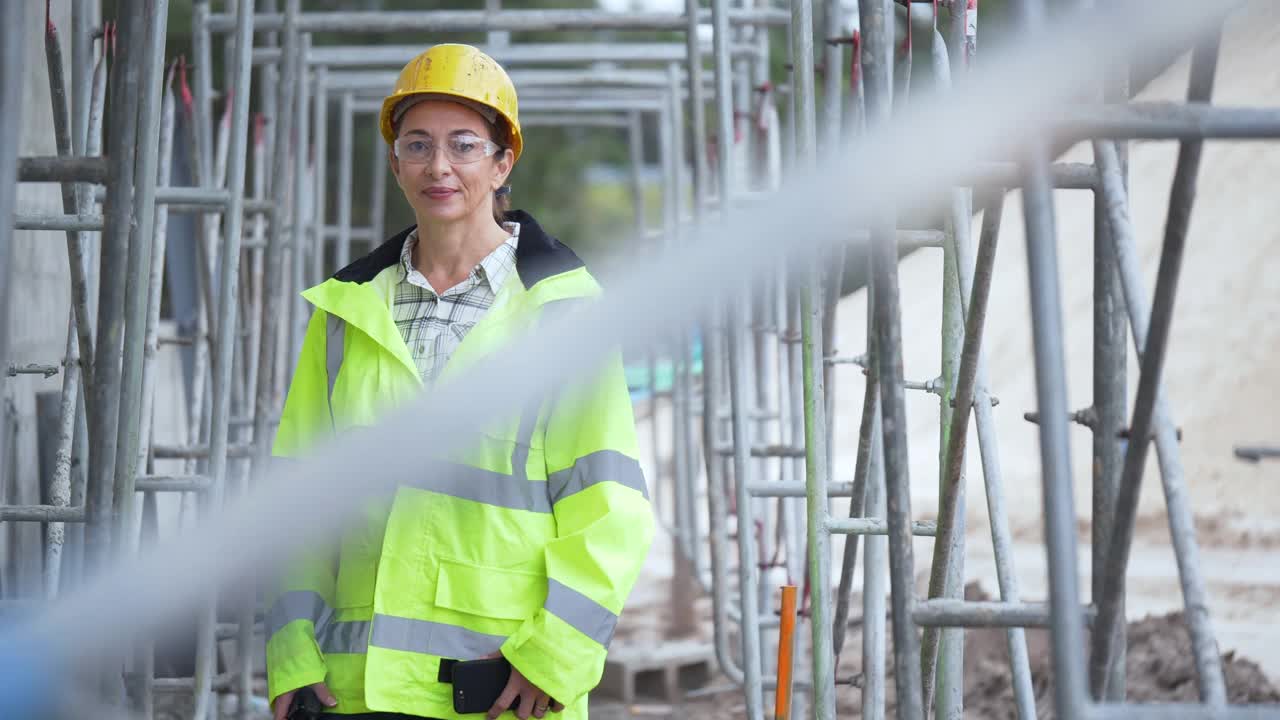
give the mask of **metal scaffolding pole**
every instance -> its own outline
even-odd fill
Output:
[[[297,95],[292,113],[297,123],[297,141],[293,149],[292,231],[290,249],[290,272],[292,291],[289,306],[287,343],[288,369],[296,367],[307,320],[306,300],[300,294],[306,286],[307,252],[313,242],[312,229],[315,223],[314,215],[309,213],[313,208],[307,182],[309,164],[313,162],[313,152],[311,141],[311,82],[305,65],[297,69]],[[304,58],[311,45],[311,36],[303,34],[300,38],[298,52]],[[319,182],[319,178],[314,178],[313,182]]]
[[[873,221],[871,252],[872,297],[878,383],[880,388],[885,475],[896,692],[899,720],[921,720],[924,716],[921,694],[919,642],[909,613],[914,601],[914,577],[905,419],[897,256],[893,232],[894,216],[887,211]],[[860,20],[864,39],[862,65],[864,70],[867,123],[869,127],[882,127],[889,121],[893,83],[890,53],[892,9],[885,0],[864,0],[860,5]]]
[[[1083,624],[1079,608],[1074,499],[1072,495],[1068,426],[1065,357],[1052,190],[1047,174],[1048,160],[1045,142],[1036,142],[1025,156],[1024,213],[1033,336],[1042,469],[1043,509],[1048,560],[1055,709],[1058,718],[1077,718],[1086,699],[1083,647]],[[1043,0],[1023,0],[1024,25],[1030,33],[1041,33],[1044,23]]]
[[[133,527],[135,498],[134,487],[140,438],[146,329],[151,276],[151,257],[155,219],[155,191],[157,184],[158,144],[150,140],[158,136],[162,101],[164,52],[169,0],[151,0],[135,20],[137,29],[146,33],[135,40],[142,46],[130,52],[140,52],[141,66],[136,138],[146,139],[138,144],[133,184],[134,192],[129,242],[126,334],[124,338],[121,389],[114,474],[114,535],[119,553],[126,555],[132,551],[132,544],[127,540]]]
[[[730,302],[727,312],[716,312],[714,321],[727,323],[727,336],[731,414],[731,434],[738,534],[739,597],[741,610],[740,636],[743,680],[748,720],[763,720],[763,696],[759,615],[756,590],[758,582],[757,552],[752,536],[751,499],[747,491],[752,465],[748,452],[746,418],[749,393],[749,369],[744,362],[747,346],[744,335],[747,319],[744,313],[745,287],[734,294],[739,302]],[[729,10],[727,0],[712,0],[712,17],[718,133],[717,147],[719,208],[722,217],[727,215],[734,181],[731,154],[735,123],[731,79],[731,63],[729,53]],[[713,401],[705,408],[714,423],[718,409]],[[706,446],[709,451],[718,445],[710,443]],[[710,492],[721,492],[718,487]]]
[[[124,347],[126,289],[135,177],[135,153],[125,150],[111,155],[107,199],[104,216],[101,266],[98,273],[101,278],[97,328],[98,334],[93,365],[96,371],[90,402],[91,463],[86,512],[87,516],[86,549],[89,568],[96,572],[109,561],[113,512],[113,494],[121,403],[122,356]],[[140,2],[128,6],[119,28],[121,49],[113,68],[110,133],[106,147],[136,149],[141,55],[146,52],[144,8]]]
[[[1123,462],[1123,442],[1120,435],[1126,425],[1128,357],[1126,347],[1127,321],[1117,267],[1117,259],[1110,227],[1104,182],[1095,185],[1094,204],[1093,375],[1091,573],[1090,594],[1095,607],[1099,606],[1105,582],[1106,555],[1114,514],[1115,499]],[[1126,693],[1126,625],[1118,624],[1116,631],[1110,677],[1101,685],[1090,683],[1094,700],[1123,701]],[[1104,78],[1102,95],[1105,102],[1127,102],[1129,93],[1128,64],[1122,64]],[[1121,187],[1127,196],[1128,172],[1128,151],[1126,143],[1115,142]],[[1100,663],[1099,652],[1102,648],[1090,647],[1090,666]],[[1100,148],[1094,144],[1095,163],[1100,176],[1103,162],[1099,156]],[[1124,616],[1122,597],[1119,615]]]
[[[0,18],[0,38],[4,38],[0,50],[0,306],[7,310],[0,313],[0,364],[7,364],[10,331],[7,311],[9,307],[10,277],[12,267],[14,226],[12,221],[16,202],[16,193],[18,144],[22,128],[23,73],[25,54],[25,2],[5,3]],[[0,442],[0,486],[9,487],[10,450],[8,442]]]
[[[883,720],[886,709],[886,599],[887,535],[868,535],[865,540],[864,560],[862,661],[863,683],[861,702],[862,717],[868,720]],[[883,456],[883,436],[874,333],[868,333],[867,355],[869,364],[865,392],[874,396],[871,412],[866,469],[865,516],[887,524],[886,489]],[[868,278],[866,322],[869,328],[874,326],[874,275]]]
[[[1106,582],[1099,603],[1099,621],[1094,627],[1093,646],[1102,648],[1095,657],[1090,676],[1093,686],[1105,689],[1116,639],[1115,627],[1125,621],[1120,611],[1140,485],[1151,435],[1155,431],[1170,519],[1170,529],[1180,572],[1188,622],[1202,700],[1212,705],[1226,704],[1226,686],[1218,650],[1209,620],[1205,588],[1198,574],[1198,551],[1190,508],[1186,504],[1185,489],[1176,452],[1176,434],[1160,385],[1178,280],[1200,164],[1202,141],[1183,141],[1178,156],[1150,320],[1144,329],[1141,297],[1122,271],[1135,339],[1139,341],[1140,366],[1139,383],[1130,428],[1131,441],[1126,450],[1108,546]],[[1220,30],[1216,31],[1197,45],[1193,53],[1188,101],[1207,102],[1212,94],[1219,52]],[[1107,169],[1108,187],[1115,190],[1116,162],[1111,162],[1114,150],[1100,143]],[[1127,249],[1122,227],[1113,223],[1111,236],[1119,256]]]
[[[286,0],[286,22],[284,28],[284,61],[278,86],[277,107],[288,110],[277,114],[276,123],[277,140],[271,160],[271,175],[275,178],[271,185],[272,203],[279,210],[271,221],[266,250],[264,277],[264,298],[260,309],[261,337],[258,349],[258,365],[253,433],[253,441],[256,447],[254,463],[259,471],[264,470],[270,455],[271,435],[268,431],[267,421],[273,411],[273,372],[278,343],[280,314],[279,308],[283,301],[283,268],[284,244],[292,239],[296,249],[301,232],[300,224],[295,222],[290,237],[285,234],[285,212],[292,188],[301,186],[290,171],[290,147],[292,138],[295,100],[294,89],[297,85],[299,36],[296,27],[296,20],[300,13],[300,0]],[[238,490],[245,493],[249,489],[247,485]],[[296,154],[303,154],[302,148],[296,148]]]
[[[387,177],[389,173],[388,150],[378,128],[375,115],[373,126],[374,140],[371,145],[372,149],[372,175],[370,185],[370,210],[369,225],[372,234],[371,249],[386,239],[385,228]]]
[[[961,180],[993,192],[983,198],[983,231],[975,260],[968,235],[973,201],[967,188],[954,190],[946,231],[895,231],[897,208],[879,208],[868,229],[848,230],[847,242],[870,241],[867,354],[859,358],[835,358],[831,346],[839,262],[806,263],[748,301],[737,291],[703,326],[702,423],[716,655],[724,674],[742,688],[752,720],[763,720],[763,693],[776,685],[764,646],[775,567],[806,564],[811,596],[815,718],[835,718],[836,665],[846,629],[859,534],[864,534],[862,717],[883,718],[885,707],[886,600],[892,603],[898,717],[925,720],[935,699],[939,720],[962,714],[962,627],[1004,627],[1008,641],[1015,708],[1021,720],[1035,715],[1024,627],[1051,627],[1056,716],[1119,717],[1129,706],[1091,706],[1085,691],[1083,628],[1095,619],[1090,607],[1080,607],[1066,422],[1062,327],[1054,233],[1053,188],[1095,189],[1094,600],[1098,608],[1089,676],[1101,698],[1122,699],[1123,576],[1146,442],[1130,443],[1122,477],[1116,430],[1125,427],[1122,290],[1143,366],[1132,437],[1153,436],[1158,455],[1203,697],[1210,704],[1225,704],[1171,412],[1158,384],[1202,138],[1280,138],[1280,110],[1208,106],[1213,57],[1197,50],[1188,104],[1084,103],[1054,118],[1023,161],[982,163]],[[731,205],[758,202],[771,182],[748,188],[735,165],[744,142],[749,167],[764,166],[757,148],[762,132],[745,114],[767,108],[768,27],[788,22],[794,165],[802,174],[814,166],[817,130],[811,0],[796,0],[784,10],[687,0],[685,14],[603,13],[593,10],[510,11],[486,0],[486,11],[302,13],[302,0],[225,3],[222,15],[196,0],[194,45],[201,76],[193,115],[198,187],[170,187],[145,168],[156,161],[146,93],[156,83],[142,34],[161,38],[162,25],[145,30],[138,7],[124,23],[125,47],[115,72],[111,147],[139,148],[104,160],[86,146],[72,168],[32,157],[20,177],[58,178],[84,189],[60,214],[17,216],[18,227],[105,230],[108,246],[94,360],[115,370],[92,393],[94,479],[114,478],[114,488],[91,484],[83,508],[59,498],[50,506],[0,507],[0,520],[87,521],[115,550],[126,551],[134,492],[195,492],[206,517],[250,455],[264,470],[281,388],[307,307],[295,297],[279,312],[283,294],[330,269],[325,259],[326,236],[335,238],[336,267],[351,261],[351,243],[382,240],[385,148],[375,142],[368,227],[353,227],[354,114],[374,111],[387,74],[329,72],[335,68],[399,65],[417,50],[396,46],[311,48],[309,31],[474,31],[489,33],[489,49],[504,63],[644,62],[647,67],[514,71],[526,126],[575,123],[628,130],[631,141],[635,224],[645,239],[641,113],[655,113],[662,168],[662,243],[673,248],[685,234],[684,117],[690,117],[692,223],[696,227],[710,203],[711,186],[723,215]],[[1023,186],[1051,602],[1021,602],[1013,559],[980,332],[991,278],[1005,187]],[[217,272],[201,268],[210,328],[189,341],[214,352],[213,373],[196,370],[207,434],[153,449],[148,457],[149,355],[161,340],[154,336],[155,275],[146,299],[132,295],[163,246],[162,220],[152,246],[147,217],[188,209],[223,225]],[[1048,164],[1047,142],[1077,136],[1183,140],[1151,325],[1138,274],[1123,180],[1123,156],[1102,140],[1096,164]],[[676,565],[701,580],[692,359],[687,335],[671,338],[672,475],[666,513],[677,529]],[[943,372],[937,382],[904,380],[898,259],[905,248],[943,248]],[[214,624],[214,602],[201,609],[195,678],[155,683],[155,688],[193,688],[200,720],[213,714],[211,691],[237,691],[245,715],[251,679],[253,615],[247,603],[234,626]],[[964,490],[967,423],[978,435],[1001,601],[963,602]],[[905,389],[927,390],[940,396],[940,493],[938,523],[911,520]],[[860,0],[861,46],[869,125],[885,127],[893,111],[893,0]],[[830,367],[847,362],[869,369],[853,482],[832,482]],[[271,199],[245,202],[248,96],[253,65],[280,73],[265,105],[272,106]],[[685,43],[508,44],[506,32],[663,28],[684,33]],[[977,3],[952,0],[945,41],[933,17],[934,68],[942,82],[968,64],[976,40],[969,18]],[[230,113],[215,149],[210,120],[210,34],[235,29],[226,57]],[[843,114],[839,44],[826,47],[822,138],[838,143]],[[334,226],[325,227],[327,114],[330,93],[340,98]],[[937,536],[928,600],[914,599],[914,536]],[[240,289],[242,250],[266,251],[260,281],[265,292],[249,301]],[[183,476],[141,474],[147,458],[208,458]],[[716,179],[708,184],[705,103],[714,91],[717,113]],[[848,534],[837,602],[833,609],[830,533]],[[215,677],[215,639],[240,642],[240,665]],[[713,83],[704,84],[699,22],[712,22]],[[106,169],[106,214],[95,213],[86,176]],[[1230,717],[1213,706],[1171,706],[1162,717]],[[242,241],[245,211],[270,225],[270,239]],[[840,4],[824,0],[824,38],[839,34]],[[284,32],[282,47],[252,48],[255,20],[264,33]],[[1030,28],[1042,25],[1042,0],[1025,0]],[[315,121],[314,186],[306,185],[311,122]],[[848,518],[832,518],[831,498],[852,497]],[[789,515],[804,497],[807,538]],[[102,528],[103,501],[117,513],[115,533]],[[662,458],[656,411],[654,459]],[[123,107],[143,108],[128,126]],[[137,668],[151,682],[145,656]]]
[[[830,632],[832,591],[830,579],[831,536],[826,523],[829,513],[827,490],[830,478],[824,325],[823,261],[815,257],[803,265],[802,287],[798,288],[800,302],[802,373],[803,433],[805,453],[807,569],[812,600],[810,605],[813,691],[813,716],[824,720],[836,717],[833,637]],[[816,168],[817,148],[816,106],[813,65],[814,51],[812,4],[810,0],[795,0],[791,5],[792,82],[796,101],[796,168],[803,173]]]
[[[319,283],[325,277],[327,244],[324,232],[326,215],[328,140],[328,113],[327,68],[322,66],[315,69],[314,121],[315,130],[314,157],[314,205],[312,210],[313,228],[311,247],[312,252],[309,283]]]
[[[630,63],[657,64],[688,60],[686,45],[676,43],[619,42],[615,43],[593,42],[589,43],[564,42],[560,43],[522,43],[503,46],[482,45],[478,48],[506,67],[533,64]],[[306,55],[306,62],[311,65],[348,68],[400,67],[422,50],[421,45],[373,45],[369,46],[318,46]],[[261,48],[254,52],[254,63],[276,62],[280,51]],[[759,51],[754,47],[746,45],[733,45],[730,52],[735,56],[755,57]],[[690,33],[686,28],[686,34],[693,38],[700,56],[710,53],[697,39],[696,29]]]
[[[501,13],[465,10],[403,11],[356,11],[308,12],[298,20],[300,32],[388,33],[401,32],[547,32],[577,30],[672,31],[685,30],[686,18],[682,13],[616,12],[591,9],[558,9],[554,10],[506,10]],[[731,10],[726,20],[734,25],[783,25],[789,20],[786,11],[770,10]],[[279,30],[283,25],[283,17],[272,12],[255,16],[255,26],[261,31]],[[211,16],[209,23],[214,32],[226,32],[232,28],[232,21],[228,13]],[[698,18],[705,22],[708,14],[703,10]]]
[[[228,146],[227,188],[230,194],[223,223],[222,247],[219,253],[216,337],[214,343],[212,409],[210,424],[209,475],[212,480],[209,491],[202,496],[204,516],[221,505],[226,483],[233,355],[235,344],[241,233],[242,228],[248,127],[249,93],[251,73],[250,54],[253,41],[253,16],[254,0],[238,0],[233,57],[233,71],[227,82],[234,89]],[[197,676],[194,684],[198,708],[207,708],[213,677],[214,630],[216,625],[216,602],[211,600],[202,608],[197,644]]]
[[[347,91],[340,95],[337,194],[336,192],[338,234],[336,248],[335,268],[344,268],[351,260],[351,214],[352,204],[354,121],[355,104],[354,93]]]

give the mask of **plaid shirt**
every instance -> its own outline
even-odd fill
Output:
[[[510,237],[481,261],[463,281],[442,293],[435,291],[424,276],[413,266],[412,253],[417,240],[416,229],[407,237],[401,253],[401,263],[404,275],[398,284],[392,309],[394,320],[414,360],[421,378],[428,386],[434,382],[464,337],[493,304],[496,294],[515,267],[515,257],[520,228],[518,223],[506,223],[503,227],[510,232]]]

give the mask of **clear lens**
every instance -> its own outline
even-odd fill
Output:
[[[501,148],[491,141],[473,136],[455,136],[449,138],[444,147],[445,157],[451,164],[469,164],[498,152]],[[400,161],[413,164],[424,164],[431,161],[435,146],[434,142],[428,138],[410,137],[401,137],[396,140],[394,147],[396,156]]]

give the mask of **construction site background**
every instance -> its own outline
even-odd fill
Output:
[[[1271,199],[1280,176],[1280,144],[1207,143],[1163,381],[1166,396],[1176,410],[1182,453],[1220,650],[1229,656],[1233,701],[1280,702],[1280,625],[1273,620],[1280,603],[1280,462],[1243,463],[1232,448],[1280,439],[1280,321],[1280,205]],[[1002,449],[1010,523],[1024,601],[1047,599],[1038,427],[1022,417],[1037,406],[1023,225],[1003,223],[984,343]],[[616,266],[638,249],[616,246],[635,211],[627,187],[628,143],[607,129],[536,127],[527,132],[527,153],[513,177],[515,207],[528,208],[593,264]],[[70,291],[62,232],[16,231],[10,275],[9,364],[64,356]],[[1,489],[5,505],[46,504],[39,479],[50,475],[61,376],[22,375],[4,378],[0,412],[0,441],[7,444],[15,482]],[[1058,193],[1057,222],[1071,408],[1090,404],[1093,204],[1089,194]],[[1254,106],[1280,105],[1280,4],[1254,0],[1225,27],[1214,102]],[[1182,604],[1155,463],[1148,461],[1130,568],[1126,612],[1131,620],[1178,611]],[[910,252],[901,263],[903,353],[906,378],[931,378],[939,356],[941,252]],[[1131,631],[1130,671],[1134,699],[1195,700],[1194,675],[1181,625],[1157,617]],[[1148,286],[1153,286],[1177,144],[1137,142],[1130,144],[1131,213]],[[620,649],[670,643],[672,538],[660,534],[617,634]],[[688,682],[726,689],[671,706],[661,687],[642,686],[639,704],[622,705],[603,694],[595,717],[745,717],[738,689],[717,674],[705,643],[699,646],[709,672]],[[907,395],[913,509],[918,520],[936,519],[938,501],[937,397],[922,393]],[[45,17],[33,9],[26,16],[31,38],[26,47],[21,156],[55,156],[42,35]],[[1007,686],[989,681],[1008,672],[999,632],[970,630],[966,658],[966,717],[1013,717]],[[40,595],[44,533],[39,523],[0,523],[0,598]],[[157,353],[153,444],[182,445],[191,360],[173,344]],[[864,381],[859,367],[839,364],[834,370],[834,482],[852,482]],[[974,597],[998,596],[985,507],[981,502],[977,452],[966,460],[972,488],[966,514],[965,576]],[[834,325],[837,349],[867,347],[866,266],[850,258]],[[1184,100],[1189,60],[1184,54],[1167,67],[1160,60],[1134,69],[1141,101]],[[672,432],[673,416],[636,387],[644,461],[650,478],[669,472],[669,448],[652,448],[649,439]],[[1081,558],[1089,558],[1090,454],[1086,429],[1075,428],[1072,451]],[[371,208],[365,191],[349,199],[354,217],[381,217],[377,225],[393,230],[413,221],[393,187],[383,208]],[[62,197],[55,185],[18,184],[18,213],[61,213]],[[654,122],[645,127],[650,171],[644,210],[652,225],[661,224],[661,174],[655,169],[659,130]],[[169,9],[169,57],[189,51],[192,3],[174,0]],[[1007,11],[1013,0],[983,0],[984,40],[996,43],[1015,26]],[[431,6],[409,0],[313,0],[305,9],[426,9]],[[188,265],[194,222],[177,214],[169,220],[171,263]],[[1042,717],[1050,717],[1045,632],[1030,637]],[[161,537],[175,531],[191,508],[175,492],[158,498]],[[177,287],[165,295],[160,333],[180,336],[193,320],[171,312],[191,290]],[[357,119],[354,155],[365,158],[378,150],[372,119],[366,114]],[[933,539],[916,537],[918,596],[926,592]],[[513,43],[601,38],[601,32],[515,34]],[[699,596],[695,640],[711,641],[710,601]],[[843,718],[859,712],[856,687],[838,688]],[[1067,149],[1057,160],[1086,163],[1093,157],[1087,142]],[[629,40],[683,42],[680,32],[627,34]],[[155,459],[151,473],[181,475],[185,461]],[[511,9],[569,7],[561,0],[505,3]],[[53,2],[51,20],[69,29],[69,4]],[[354,187],[367,188],[375,168],[357,162]],[[182,717],[188,710],[175,695],[173,708],[157,707],[157,717]],[[1004,211],[1021,216],[1021,193],[1013,191]],[[369,34],[342,42],[376,45],[388,36]],[[1129,352],[1130,393],[1136,384],[1138,360]],[[454,34],[449,39],[483,42],[485,33]],[[425,36],[396,36],[396,44],[435,41]],[[777,77],[787,60],[780,52],[770,58]],[[845,517],[848,499],[838,499],[831,514]],[[1081,587],[1088,592],[1088,562],[1081,564]],[[831,553],[839,558],[845,537],[836,535]],[[113,17],[118,2],[106,1],[102,17]],[[855,652],[839,667],[855,674]],[[174,174],[187,171],[177,149]],[[774,585],[799,580],[775,575]],[[226,87],[217,68],[214,87]],[[191,645],[178,639],[177,656]],[[780,46],[786,28],[774,28]],[[648,358],[633,358],[637,372]]]

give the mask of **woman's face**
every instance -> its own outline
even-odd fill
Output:
[[[402,147],[407,143],[425,143],[434,148],[425,162],[415,162],[396,157],[395,150],[391,149],[390,164],[399,186],[420,220],[433,220],[439,222],[455,222],[478,216],[492,217],[493,192],[503,185],[512,167],[512,153],[508,148],[473,162],[454,165],[445,149],[451,140],[467,136],[494,141],[488,125],[480,114],[460,104],[442,100],[425,100],[411,107],[402,118],[397,136]]]

